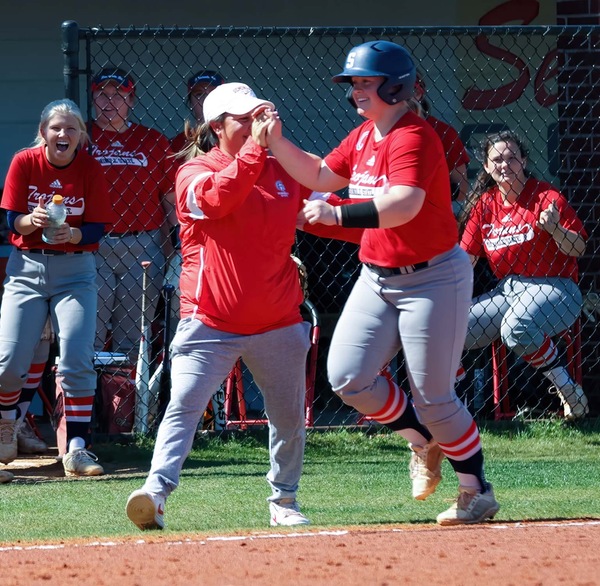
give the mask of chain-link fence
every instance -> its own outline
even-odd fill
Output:
[[[173,137],[181,132],[185,120],[192,120],[187,81],[200,70],[215,70],[227,81],[247,82],[259,96],[275,102],[287,133],[300,147],[324,155],[361,121],[345,99],[345,88],[331,83],[331,76],[340,71],[350,47],[369,40],[380,39],[395,41],[409,49],[419,67],[429,114],[455,128],[469,156],[466,172],[470,184],[482,167],[475,148],[486,134],[512,128],[528,142],[528,171],[559,188],[584,222],[589,236],[587,250],[579,260],[579,283],[587,305],[575,327],[556,340],[574,377],[582,382],[594,414],[600,397],[600,364],[599,306],[595,293],[599,288],[597,208],[600,128],[598,104],[598,27],[340,28],[79,28],[75,22],[63,23],[66,95],[79,102],[93,121],[95,114],[90,87],[93,75],[104,67],[119,67],[136,81],[135,100],[131,121]],[[356,246],[299,233],[295,252],[307,266],[309,295],[318,316],[318,344],[311,423],[316,426],[352,425],[361,420],[332,394],[325,372],[325,359],[334,325],[359,271]],[[465,354],[466,379],[456,388],[478,418],[547,417],[561,413],[559,397],[548,392],[549,382],[529,365],[499,344]],[[249,374],[243,370],[247,417],[262,417],[262,402]],[[490,290],[496,282],[488,266],[476,269],[475,294]],[[139,164],[139,149],[118,145],[118,136],[104,156],[128,158]],[[146,179],[142,197],[163,197],[164,187],[147,183],[165,180],[160,173]],[[399,383],[408,391],[401,352],[393,365]],[[160,254],[154,261],[162,267]]]

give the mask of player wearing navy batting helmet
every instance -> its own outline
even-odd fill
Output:
[[[414,499],[423,500],[433,493],[441,479],[441,461],[447,457],[459,480],[459,494],[453,506],[436,518],[441,525],[475,524],[493,517],[499,509],[491,485],[486,481],[483,466],[483,451],[476,422],[454,391],[454,380],[465,339],[472,288],[473,271],[468,257],[458,245],[458,229],[452,212],[448,172],[442,144],[432,127],[410,108],[409,100],[413,97],[417,68],[407,50],[393,42],[380,40],[360,44],[349,51],[342,72],[332,78],[334,83],[349,83],[347,98],[366,121],[348,135],[332,152],[323,158],[305,152],[283,137],[280,119],[274,115],[267,139],[269,148],[288,173],[316,192],[328,192],[348,187],[349,204],[335,207],[323,201],[308,201],[302,211],[308,223],[364,229],[358,255],[364,265],[335,327],[328,358],[328,377],[333,390],[346,403],[373,420],[386,425],[409,441],[412,452],[410,467]],[[402,350],[412,394],[411,402],[385,367]]]

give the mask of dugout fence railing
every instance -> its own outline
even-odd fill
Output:
[[[539,178],[553,183],[566,195],[585,225],[590,238],[585,255],[579,260],[581,286],[587,305],[581,316],[581,369],[584,389],[590,400],[591,415],[597,415],[600,407],[600,310],[594,293],[600,290],[598,207],[600,199],[600,104],[598,88],[600,26],[396,27],[240,28],[130,27],[83,27],[69,20],[62,25],[65,95],[79,103],[90,121],[94,114],[90,90],[91,76],[102,67],[115,66],[124,69],[136,79],[135,121],[174,137],[191,117],[187,96],[187,79],[201,69],[216,70],[228,81],[245,81],[262,97],[274,101],[283,120],[286,134],[303,148],[324,155],[361,121],[345,99],[345,88],[331,83],[331,76],[340,71],[349,48],[368,40],[385,39],[400,43],[412,53],[425,83],[430,114],[455,127],[471,159],[466,170],[471,183],[482,165],[477,156],[478,141],[487,133],[505,129],[517,130],[529,146],[529,170]],[[309,297],[320,317],[321,329],[314,394],[314,427],[353,426],[360,419],[331,393],[325,370],[325,359],[334,325],[360,269],[355,246],[298,233],[295,253],[307,266]],[[509,355],[507,369],[507,384],[502,385],[518,417],[545,418],[558,415],[560,404],[537,373]],[[495,410],[492,374],[492,349],[465,352],[466,379],[456,389],[478,419],[493,419]],[[251,382],[245,381],[248,414],[261,416],[262,403]],[[485,267],[476,270],[475,293],[483,292],[495,284],[490,271]],[[398,380],[408,392],[401,353],[393,365]]]

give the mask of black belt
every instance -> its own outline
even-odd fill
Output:
[[[47,256],[58,256],[72,254],[83,254],[84,251],[78,250],[80,251],[68,251],[70,252],[65,251],[49,249],[26,249],[18,248],[18,250],[23,252],[30,253],[41,254]]]
[[[108,234],[109,237],[116,238],[122,238],[130,236],[136,236],[144,232],[142,231],[128,231],[130,232],[120,233],[112,233]]]
[[[364,263],[367,267],[381,277],[385,278],[396,275],[403,275],[410,274],[425,268],[429,267],[429,261],[426,261],[402,267],[383,267],[369,263]]]

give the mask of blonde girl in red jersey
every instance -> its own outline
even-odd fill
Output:
[[[562,402],[565,420],[583,418],[588,412],[588,402],[581,386],[572,380],[566,368],[559,363],[558,350],[552,338],[573,324],[581,312],[582,296],[577,284],[578,276],[577,258],[585,251],[587,235],[582,223],[563,195],[549,183],[526,176],[527,152],[521,140],[514,132],[508,130],[487,136],[482,143],[483,168],[476,180],[460,245],[470,254],[474,264],[481,258],[486,258],[492,271],[499,281],[495,289],[474,299],[470,312],[466,349],[483,348],[498,338],[517,355],[547,378]]]
[[[89,429],[96,386],[96,374],[93,363],[97,294],[95,253],[106,224],[114,219],[108,188],[101,167],[87,152],[88,135],[79,108],[71,100],[60,100],[48,104],[42,113],[37,138],[33,146],[17,152],[9,167],[1,204],[7,212],[11,243],[14,247],[7,264],[0,318],[0,462],[8,463],[17,456],[17,441],[14,431],[21,391],[49,313],[59,346],[60,359],[57,372],[64,394],[67,441],[63,458],[65,473],[69,475],[99,475],[104,471],[88,450]],[[68,211],[66,221],[56,232],[54,244],[46,244],[42,239],[43,228],[49,224],[46,206],[56,194],[62,195]]]
[[[303,212],[310,223],[364,228],[359,255],[364,267],[344,308],[333,335],[328,360],[328,376],[333,389],[349,406],[398,432],[410,442],[412,450],[411,471],[414,498],[423,500],[433,493],[441,478],[441,463],[445,454],[458,477],[460,486],[456,503],[436,518],[441,525],[477,523],[494,516],[500,507],[483,472],[483,455],[477,424],[454,392],[454,380],[465,338],[473,275],[468,257],[457,244],[458,234],[451,207],[450,184],[442,143],[431,126],[410,110],[407,102],[413,95],[416,71],[410,55],[399,45],[384,41],[371,41],[349,51],[344,70],[332,81],[351,84],[346,97],[366,120],[324,159],[301,150],[281,135],[281,123],[274,115],[267,139],[274,156],[291,175],[316,191],[334,191],[348,186],[351,204],[335,208],[324,202],[307,202]],[[392,380],[379,374],[402,348],[412,392],[412,402]]]

